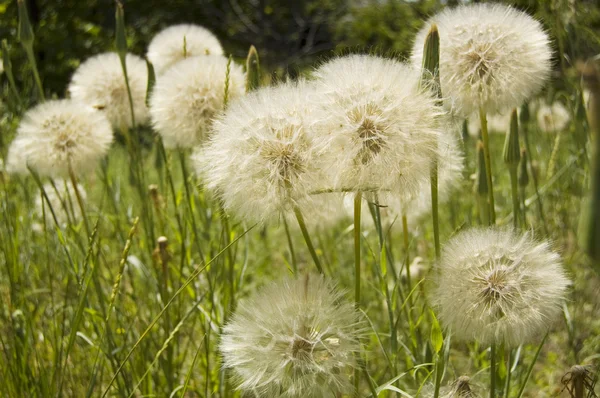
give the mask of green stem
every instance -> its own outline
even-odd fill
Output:
[[[511,383],[512,367],[511,361],[512,355],[512,350],[508,349],[507,352],[507,360],[506,365],[507,369],[507,373],[504,390],[504,396],[505,398],[509,398],[510,384]]]
[[[519,196],[518,182],[517,171],[517,166],[509,166],[509,170],[511,182],[511,191],[513,206],[513,226],[516,231],[518,229],[519,217],[519,207],[520,209]]]
[[[436,361],[435,368],[434,393],[433,398],[439,398],[442,379],[444,369],[445,365],[445,356],[443,352],[440,352]]]
[[[544,214],[543,205],[540,193],[539,193],[537,173],[535,171],[533,167],[533,152],[530,146],[528,137],[529,133],[529,129],[527,125],[523,125],[523,134],[527,155],[526,159],[528,163],[532,179],[538,207],[539,216],[542,222],[544,229],[545,234],[548,235],[548,230]]]
[[[293,210],[296,217],[304,239],[306,243],[312,258],[320,274],[324,276],[324,272],[321,264],[313,245],[311,240],[310,235],[306,227],[305,221],[300,209],[296,205]]]
[[[496,345],[497,344],[493,343],[490,348],[490,363],[491,361],[490,370],[490,398],[495,398],[496,384]]]
[[[357,310],[360,308],[361,288],[361,258],[360,260],[361,252],[361,216],[362,196],[362,192],[356,192],[354,200],[354,252],[355,274],[355,306]],[[356,396],[359,396],[360,370],[356,367],[354,374],[354,384]]]
[[[294,271],[294,273],[297,273],[298,269],[297,268],[297,264],[294,247],[293,248],[293,243],[289,229],[289,228],[286,217],[283,217],[283,221],[287,239],[290,252],[292,267]]]
[[[484,157],[486,172],[486,177],[488,185],[488,195],[490,212],[489,213],[489,221],[490,225],[495,224],[495,208],[492,177],[491,162],[489,144],[489,139],[486,115],[484,108],[480,108],[479,115],[480,113],[481,130],[483,143]]]
[[[409,293],[412,289],[412,284],[410,270],[410,262],[409,245],[410,247],[409,236],[407,218],[406,214],[403,214],[402,217],[403,239],[405,255],[405,265],[407,284]],[[410,301],[412,304],[412,297]]]
[[[89,227],[81,194],[78,187],[77,180],[71,165],[69,165],[68,169],[69,175],[75,194],[81,213],[84,225],[88,238],[92,237],[91,236],[91,231]]]
[[[439,219],[438,196],[438,162],[435,158],[431,167],[430,172],[431,194],[432,214],[434,239],[436,259],[439,260],[441,253],[440,245],[439,226]]]
[[[516,398],[521,398],[524,392],[525,388],[533,370],[533,368],[536,362],[540,352],[548,336],[547,332],[537,349],[531,364],[529,366],[523,383]]]

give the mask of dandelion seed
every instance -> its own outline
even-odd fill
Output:
[[[351,303],[345,301],[342,294],[327,280],[319,276],[308,276],[302,279],[287,280],[267,287],[240,305],[228,324],[224,327],[220,347],[225,367],[233,369],[238,389],[264,397],[328,397],[353,390],[349,380],[350,370],[356,366],[355,354],[360,351],[360,332],[358,314]]]
[[[178,147],[183,148],[195,146],[204,140],[211,125],[212,119],[223,109],[225,88],[226,72],[228,59],[221,56],[208,56],[187,59],[177,63],[158,79],[153,91],[150,103],[150,112],[153,125],[162,137],[165,147],[170,148]],[[234,99],[244,94],[244,74],[241,67],[232,64],[230,69],[228,93],[230,99]]]
[[[486,229],[474,228],[458,235],[449,242],[444,249],[430,297],[437,309],[440,320],[458,338],[464,340],[475,340],[484,345],[504,343],[509,348],[529,341],[536,336],[543,333],[559,314],[570,282],[567,278],[561,264],[559,255],[551,251],[548,244],[536,242],[529,233],[519,236],[507,229],[493,228]]]
[[[431,18],[418,34],[414,45],[412,58],[415,65],[422,65],[423,45],[431,24],[435,23],[438,27],[440,38],[440,79],[443,93],[448,96],[446,103],[453,112],[467,116],[481,108],[490,113],[501,112],[517,106],[540,90],[549,75],[551,67],[551,51],[548,37],[540,23],[525,13],[501,4],[473,4],[445,10]]]
[[[43,103],[28,111],[22,120],[15,139],[10,145],[8,159],[10,172],[25,173],[29,165],[34,171],[43,176],[58,177],[66,177],[69,173],[69,167],[76,174],[81,174],[95,167],[97,162],[107,153],[113,138],[113,133],[109,122],[101,112],[71,100],[56,100]]]
[[[194,155],[197,170],[204,178],[208,188],[216,191],[222,200],[225,208],[243,219],[253,222],[264,222],[292,209],[302,201],[307,201],[311,190],[321,181],[321,168],[318,163],[318,155],[309,136],[309,97],[312,92],[305,84],[287,84],[272,88],[262,88],[231,103],[225,114],[213,123],[213,132],[206,146]]]
[[[546,105],[544,104],[540,106],[537,112],[537,119],[538,125],[543,132],[550,133],[555,133],[560,132],[566,129],[570,121],[570,115],[568,110],[559,102],[555,102],[551,105]]]
[[[86,104],[105,113],[114,128],[123,130],[132,127],[132,121],[131,110],[125,78],[119,57],[116,53],[103,53],[90,58],[81,64],[72,77],[68,90],[73,100]],[[132,99],[136,124],[144,124],[148,118],[148,111],[145,100],[147,87],[147,69],[145,61],[139,57],[128,53],[126,59],[127,72]]]
[[[316,89],[319,93],[319,113],[315,118],[314,128],[316,144],[324,154],[335,188],[352,191],[375,192],[391,191],[398,193],[414,192],[429,176],[429,167],[432,157],[436,155],[436,142],[442,130],[441,119],[443,112],[432,93],[418,88],[420,71],[398,62],[377,57],[354,55],[333,60],[323,65],[314,72]]]
[[[153,64],[157,75],[161,75],[171,66],[183,59],[191,57],[209,55],[223,55],[223,50],[219,41],[210,31],[200,26],[191,24],[179,24],[167,28],[158,33],[152,40],[149,45],[147,55],[148,60]]]

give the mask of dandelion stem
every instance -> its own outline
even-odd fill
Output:
[[[45,101],[44,91],[37,67],[35,56],[33,50],[32,45],[25,45],[24,43],[24,48],[29,62],[32,68],[34,78],[39,95],[42,102]]]
[[[361,290],[361,266],[360,262],[361,250],[360,243],[361,245],[361,216],[362,196],[362,192],[357,192],[354,199],[354,252],[355,274],[355,306],[358,311],[360,306]],[[360,396],[359,395],[360,370],[357,368],[354,373],[354,383],[356,396]]]
[[[487,124],[486,114],[484,109],[480,108],[479,114],[480,114],[481,129],[483,144],[484,156],[488,188],[489,210],[490,208],[489,217],[489,224],[491,225],[495,224],[495,209],[492,177],[491,162],[489,144],[489,138]]]
[[[412,289],[412,284],[410,270],[410,262],[409,245],[410,247],[409,236],[407,218],[406,214],[403,214],[402,217],[403,239],[405,255],[405,268],[407,283],[409,293]],[[412,303],[412,298],[411,301]]]
[[[293,246],[293,241],[292,241],[287,220],[284,216],[283,218],[283,222],[289,247],[289,248],[291,259],[292,266],[294,273],[297,273],[297,264],[294,247]]]
[[[68,169],[70,178],[75,194],[81,213],[84,224],[88,238],[91,237],[91,231],[89,227],[81,194],[79,190],[76,177],[72,168],[69,163]]]
[[[511,362],[512,358],[512,350],[508,349],[507,349],[506,353],[507,351],[506,372],[507,372],[504,390],[504,396],[505,398],[509,398],[510,384],[511,382],[512,366]]]
[[[490,348],[490,363],[491,361],[490,368],[490,398],[495,398],[496,382],[496,345],[497,344],[493,343]]]
[[[509,171],[511,182],[511,191],[513,206],[513,226],[516,231],[518,228],[520,203],[519,202],[519,194],[517,172],[517,166],[513,167],[509,166]]]
[[[310,253],[320,274],[324,275],[324,272],[322,266],[312,243],[309,232],[307,230],[304,218],[300,210],[297,206],[293,209],[296,217],[304,239],[306,243]]]

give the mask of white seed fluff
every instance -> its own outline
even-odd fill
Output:
[[[316,144],[324,154],[327,167],[332,176],[334,188],[346,191],[394,192],[400,194],[414,192],[429,175],[429,166],[433,157],[437,154],[436,147],[437,140],[442,130],[442,117],[444,113],[431,92],[419,89],[420,71],[396,61],[373,56],[353,55],[328,61],[314,72],[314,85],[319,95],[318,113],[315,119],[314,126]]]
[[[104,114],[94,109],[71,100],[53,100],[41,104],[27,111],[19,126],[15,140],[11,144],[9,151],[9,169],[18,173],[25,173],[28,165],[41,176],[60,177],[68,176],[70,166],[74,173],[78,174],[88,171],[96,166],[97,162],[107,153],[113,138],[113,132],[109,123]]]
[[[537,119],[538,125],[543,132],[550,133],[556,133],[565,130],[570,121],[570,113],[561,102],[555,102],[551,105],[542,104],[537,111]]]
[[[171,66],[187,57],[207,55],[223,55],[223,50],[219,41],[214,34],[205,28],[197,25],[189,24],[179,24],[167,28],[158,33],[152,40],[149,45],[147,53],[147,58],[153,65],[157,76],[162,74]]]
[[[121,129],[132,127],[131,109],[124,75],[119,57],[116,53],[103,53],[88,59],[79,66],[72,77],[68,90],[72,99],[86,104],[104,112],[114,128]],[[144,124],[148,119],[148,111],[145,100],[146,96],[148,75],[145,61],[141,58],[131,54],[126,55],[126,64],[133,105],[136,124]]]
[[[466,117],[482,108],[487,112],[502,112],[518,106],[541,89],[549,75],[551,67],[551,51],[549,39],[539,22],[528,15],[511,7],[500,4],[473,4],[445,10],[431,18],[418,34],[414,44],[412,57],[414,64],[420,66],[422,62],[424,41],[432,24],[437,24],[440,37],[440,77],[442,92],[447,99],[447,104],[453,111]]]
[[[328,397],[353,390],[349,380],[349,372],[355,365],[355,355],[360,349],[360,326],[358,314],[351,303],[344,301],[343,295],[329,282],[320,276],[309,276],[298,279],[290,279],[268,286],[247,300],[242,302],[223,331],[220,345],[224,366],[233,370],[238,389],[264,397]]]
[[[183,148],[195,146],[203,141],[211,126],[212,120],[224,107],[225,84],[228,59],[222,56],[210,56],[189,58],[179,62],[158,78],[152,93],[150,104],[150,113],[153,126],[162,137],[165,147],[170,148],[178,147]],[[232,100],[244,94],[244,74],[241,67],[231,62],[228,87],[228,98]]]
[[[459,234],[449,241],[444,248],[430,296],[431,301],[437,309],[439,320],[460,340],[475,340],[484,345],[505,343],[508,348],[528,342],[546,331],[559,314],[570,283],[561,264],[559,255],[550,250],[548,243],[535,241],[529,233],[518,235],[508,229],[494,228],[474,228]]]
[[[311,140],[309,132],[310,125],[308,101],[312,91],[302,83],[300,85],[290,84],[260,89],[231,103],[225,113],[213,122],[213,131],[206,146],[194,154],[197,171],[203,177],[207,187],[219,195],[226,209],[242,219],[252,222],[263,222],[279,216],[307,199],[312,189],[320,181],[322,170],[318,163],[318,155]]]

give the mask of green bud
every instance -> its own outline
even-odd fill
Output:
[[[511,118],[510,127],[507,133],[505,142],[504,146],[503,155],[504,162],[511,168],[517,168],[519,163],[520,157],[519,135],[518,132],[518,121],[517,110],[514,108],[511,114]]]
[[[526,101],[521,105],[519,119],[521,125],[527,124],[528,123],[530,119],[529,105]]]
[[[18,27],[18,39],[22,44],[24,46],[32,46],[34,39],[34,35],[33,31],[28,14],[27,8],[24,0],[18,0],[18,14],[19,18]]]
[[[120,0],[116,0],[116,12],[115,16],[116,22],[116,33],[115,42],[116,50],[119,56],[122,60],[126,58],[125,57],[127,52],[127,42],[125,29],[124,10],[123,5]]]
[[[483,142],[479,140],[476,147],[477,155],[477,173],[476,177],[475,190],[478,195],[485,196],[487,197],[488,193],[488,188],[486,172],[484,151]]]
[[[521,148],[521,159],[519,165],[518,182],[520,187],[524,187],[523,188],[527,186],[529,182],[529,178],[527,166],[527,152],[525,148]]]
[[[433,85],[435,88],[437,96],[441,99],[441,88],[439,80],[439,51],[440,41],[438,29],[436,24],[432,24],[425,40],[423,52],[423,59],[422,70],[421,85]]]
[[[252,44],[247,57],[246,64],[246,92],[252,91],[258,88],[260,84],[260,68],[259,57],[256,49]]]
[[[147,67],[148,75],[147,87],[145,101],[147,106],[149,106],[150,96],[156,81],[156,77],[155,72],[153,65],[150,61],[146,59],[146,63]]]

